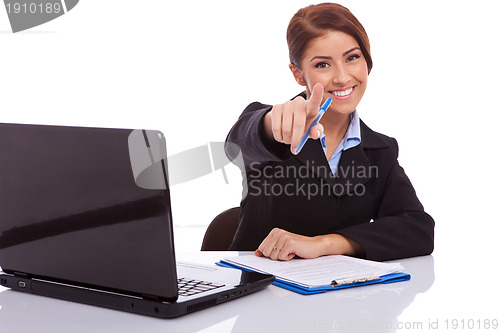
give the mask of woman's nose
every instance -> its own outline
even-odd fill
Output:
[[[346,85],[350,80],[351,77],[347,69],[343,66],[338,66],[333,74],[332,81],[333,83],[337,85],[342,86]]]

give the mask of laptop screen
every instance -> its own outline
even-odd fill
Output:
[[[169,193],[166,174],[164,139],[160,132],[134,130],[10,124],[0,124],[0,265],[5,272],[19,272],[33,277],[139,295],[148,295],[169,300],[177,298],[177,284]]]

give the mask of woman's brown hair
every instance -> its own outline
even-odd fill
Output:
[[[373,65],[370,52],[370,46],[368,37],[362,25],[348,9],[340,5],[333,3],[321,3],[323,4],[311,5],[301,9],[292,17],[287,30],[287,40],[289,51],[290,62],[296,67],[300,69],[300,63],[308,43],[311,40],[320,37],[328,30],[341,31],[353,37],[359,45],[366,61],[369,73]]]

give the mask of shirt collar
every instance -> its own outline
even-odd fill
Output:
[[[353,147],[357,145],[361,142],[360,123],[359,115],[357,109],[355,109],[350,115],[351,121],[350,123],[345,137],[346,141],[345,148],[343,149],[348,149]]]
[[[342,150],[345,150],[354,147],[360,143],[361,141],[360,121],[359,114],[356,108],[350,115],[350,123],[347,130],[346,134],[341,142],[343,145]],[[326,147],[326,137],[324,133],[320,137],[320,141],[323,147]]]

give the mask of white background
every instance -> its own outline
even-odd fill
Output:
[[[24,32],[12,34],[5,11],[0,7],[0,122],[7,122],[160,129],[166,134],[169,156],[211,142],[223,142],[229,130],[245,106],[255,100],[270,104],[282,103],[301,91],[289,71],[285,35],[287,24],[294,13],[311,1],[238,1],[82,0],[73,10],[56,20]],[[367,90],[359,108],[362,119],[373,129],[396,138],[400,146],[400,162],[411,179],[424,206],[436,221],[436,277],[442,267],[455,267],[461,273],[469,267],[478,269],[498,255],[499,189],[496,124],[499,110],[499,8],[495,1],[357,1],[339,1],[351,10],[364,26],[370,38],[374,65]],[[241,190],[241,177],[237,168],[231,165],[226,168],[230,183],[225,185],[221,171],[172,187],[172,197],[177,251],[199,250],[206,225],[222,210],[239,205]]]

